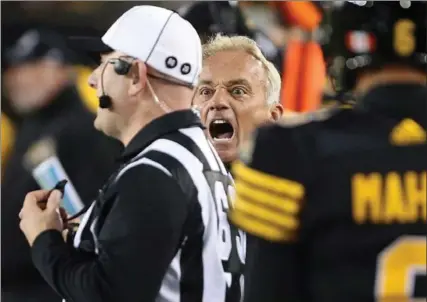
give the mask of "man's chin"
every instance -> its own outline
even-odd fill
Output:
[[[237,152],[236,148],[231,148],[229,149],[217,150],[219,156],[222,162],[227,165],[232,163],[233,161],[237,159]]]
[[[99,131],[108,136],[110,136],[110,132],[109,134],[108,132],[102,120],[98,115],[94,121],[94,128]]]
[[[238,153],[238,141],[236,137],[233,138],[233,139],[226,141],[212,140],[214,139],[210,138],[209,139],[217,152],[220,158],[223,163],[230,163],[237,159]]]
[[[102,131],[101,122],[99,116],[97,116],[94,121],[93,125],[96,130],[101,131]]]

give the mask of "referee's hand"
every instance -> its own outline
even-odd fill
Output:
[[[23,207],[19,213],[21,230],[25,235],[30,246],[32,246],[36,238],[43,232],[47,230],[57,230],[61,232],[63,229],[63,222],[60,209],[60,203],[62,196],[61,191],[55,190],[49,195],[50,191],[46,190],[39,190],[28,193],[24,201]],[[44,200],[48,197],[47,203],[45,209],[41,209],[37,203]]]

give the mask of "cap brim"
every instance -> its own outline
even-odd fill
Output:
[[[99,63],[100,58],[99,57],[100,54],[107,53],[115,51],[103,42],[100,37],[96,37],[74,36],[70,36],[67,38],[70,48],[79,53],[83,53],[92,59],[95,63]]]

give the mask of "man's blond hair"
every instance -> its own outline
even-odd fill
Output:
[[[267,81],[266,94],[267,104],[277,104],[280,100],[281,78],[279,73],[273,64],[266,59],[254,40],[244,36],[225,36],[218,34],[203,45],[203,61],[221,51],[237,50],[241,50],[245,51],[261,62],[266,71],[267,77]]]

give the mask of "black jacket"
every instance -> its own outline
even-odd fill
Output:
[[[245,302],[273,301],[342,302],[360,302],[426,300],[425,274],[412,268],[425,266],[426,235],[427,107],[427,88],[423,85],[400,84],[390,85],[383,84],[367,92],[353,108],[330,108],[259,128],[247,150],[241,153],[240,161],[233,167],[236,179],[236,194],[235,207],[231,214],[231,221],[255,237],[253,257],[247,261]]]

